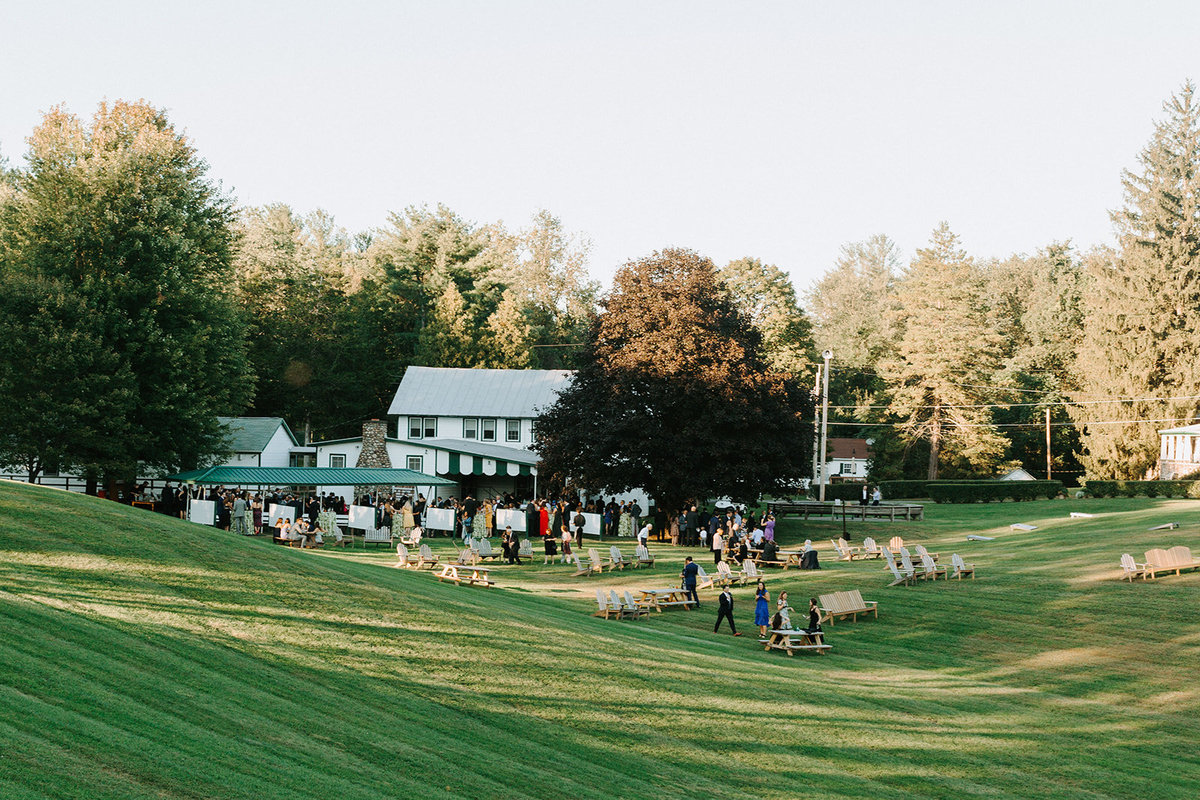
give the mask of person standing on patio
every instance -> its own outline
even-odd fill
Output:
[[[733,616],[733,598],[730,587],[727,584],[719,596],[719,605],[717,621],[714,627],[714,633],[718,632],[723,619],[728,619],[730,628],[734,636],[740,636],[741,634],[737,632]]]
[[[246,514],[247,512],[247,505],[243,493],[239,492],[233,502],[232,511],[232,532],[244,535],[250,535],[247,524]]]

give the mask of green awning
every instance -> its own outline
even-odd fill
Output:
[[[280,486],[316,486],[320,485],[361,486],[439,486],[456,485],[456,481],[407,469],[294,467],[216,466],[210,468],[185,472],[170,476],[168,480],[206,484],[231,485]]]

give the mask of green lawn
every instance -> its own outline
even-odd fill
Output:
[[[781,522],[781,540],[822,543],[822,572],[771,574],[772,594],[785,587],[798,610],[810,594],[855,587],[880,603],[880,619],[828,626],[833,653],[826,657],[766,653],[753,642],[751,589],[736,590],[741,638],[711,634],[716,598],[698,612],[668,612],[638,623],[593,619],[594,589],[663,585],[674,577],[686,551],[657,546],[658,568],[573,580],[564,566],[497,567],[498,589],[442,585],[428,574],[389,568],[396,556],[388,550],[299,552],[90,498],[0,482],[0,798],[638,798],[951,797],[1195,798],[1200,784],[1200,622],[1196,618],[1200,573],[1129,586],[1117,581],[1119,554],[1182,543],[1200,553],[1200,503],[1126,499],[928,507],[925,523],[849,523],[852,537],[901,535],[944,555],[956,550],[979,568],[978,580],[889,589],[879,562],[834,563],[827,540],[842,524]],[[1148,532],[1149,525],[1180,521],[1177,532]],[[965,542],[966,533],[997,535],[994,543]],[[1032,533],[1008,530],[1013,521],[1039,525]],[[1096,513],[1094,519],[1067,519],[1071,509]]]

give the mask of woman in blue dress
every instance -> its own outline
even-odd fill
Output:
[[[764,638],[767,634],[768,626],[770,622],[769,609],[769,596],[764,583],[761,579],[757,585],[755,595],[756,600],[755,613],[755,623],[760,629],[760,635]]]

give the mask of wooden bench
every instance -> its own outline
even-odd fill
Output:
[[[823,636],[820,632],[810,634],[801,630],[770,630],[771,636],[759,638],[759,643],[764,645],[764,650],[768,651],[774,649],[785,651],[789,656],[793,656],[795,650],[814,652],[823,655],[832,649],[831,645],[824,643]],[[799,637],[803,643],[797,644],[791,641],[793,637]],[[780,641],[772,641],[775,636],[784,638]]]
[[[858,590],[838,592],[832,594],[818,595],[819,608],[823,615],[822,620],[834,624],[837,617],[852,616],[852,621],[856,621],[858,613],[872,613],[877,619],[878,609],[878,601],[865,601]]]
[[[637,602],[640,607],[652,608],[660,613],[664,608],[677,606],[688,608],[694,605],[694,601],[687,597],[685,590],[678,588],[666,588],[668,589],[645,590],[638,590],[641,596]]]
[[[496,582],[488,578],[488,568],[477,566],[467,566],[455,564],[445,564],[438,574],[439,581],[448,580],[454,581],[456,585],[460,585],[464,581],[473,585],[477,583],[487,586],[494,586]]]
[[[898,518],[904,520],[923,520],[923,505],[915,504],[885,504],[878,506],[857,506],[849,504],[836,504],[832,502],[805,501],[803,502],[768,502],[768,511],[781,520],[785,514],[796,514],[807,520],[809,516],[828,516],[832,518],[844,516],[849,519],[885,518],[893,522]]]
[[[1200,561],[1194,560],[1188,547],[1184,546],[1176,546],[1168,550],[1154,549],[1145,552],[1145,564],[1143,570],[1143,578],[1148,577],[1154,580],[1158,572],[1174,572],[1177,576],[1184,570],[1200,568]]]

